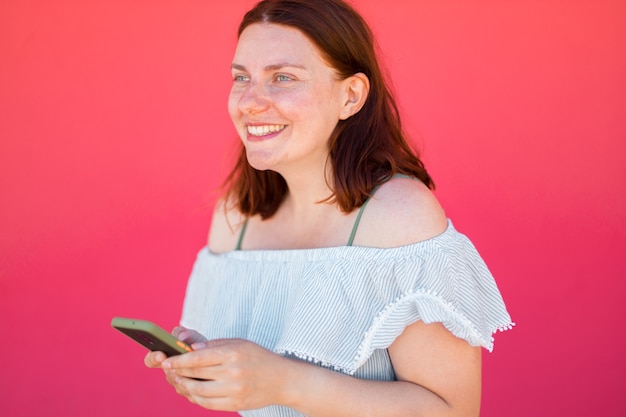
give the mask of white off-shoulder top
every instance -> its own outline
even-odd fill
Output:
[[[440,322],[453,334],[473,345],[492,350],[494,332],[512,327],[512,323],[494,279],[472,243],[448,221],[447,229],[441,234],[428,240],[395,248],[380,248],[349,246],[326,248],[286,250],[246,250],[215,254],[204,248],[199,252],[188,283],[181,324],[198,331],[209,339],[226,338],[240,338],[252,341],[281,355],[299,358],[320,366],[360,378],[385,381],[396,379],[386,350],[408,325],[420,320],[426,323]],[[239,413],[244,416],[266,417],[294,417],[302,414],[284,407],[272,406],[267,408]]]

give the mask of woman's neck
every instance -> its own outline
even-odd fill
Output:
[[[330,165],[324,162],[321,166],[316,169],[304,168],[291,170],[288,172],[280,172],[287,184],[288,191],[281,208],[298,216],[306,216],[320,211],[321,206],[326,206],[326,210],[329,204],[319,203],[332,196],[333,192],[329,185],[333,178]]]

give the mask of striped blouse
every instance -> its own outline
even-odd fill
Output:
[[[512,323],[494,279],[472,243],[448,221],[448,228],[441,234],[428,240],[395,248],[379,248],[350,246],[310,249],[278,250],[248,250],[214,254],[205,247],[199,252],[188,283],[181,324],[197,330],[209,339],[226,338],[240,338],[252,341],[281,355],[297,358],[359,378],[387,381],[396,379],[387,349],[406,326],[419,320],[427,323],[440,322],[453,334],[475,346],[482,346],[492,351],[494,332],[512,327]],[[271,406],[263,409],[241,412],[242,416],[269,417],[294,417],[303,415],[287,407]]]

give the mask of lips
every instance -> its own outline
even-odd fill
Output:
[[[264,125],[246,125],[247,131],[250,136],[261,137],[273,134],[281,131],[285,129],[286,125],[271,124]]]

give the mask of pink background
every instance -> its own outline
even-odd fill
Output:
[[[189,268],[206,238],[215,191],[226,171],[235,137],[226,109],[236,25],[252,1],[149,0],[52,1],[0,0],[0,308],[1,332],[0,410],[3,416],[219,415],[196,408],[174,393],[159,373],[142,367],[143,350],[108,327],[113,315],[147,317],[169,329],[177,323]],[[470,236],[494,273],[517,327],[496,337],[495,352],[484,356],[483,416],[625,416],[626,334],[624,330],[626,191],[626,1],[561,0],[461,1],[442,0],[404,1],[354,0],[375,31],[393,79],[408,130],[424,149],[425,159],[438,184],[438,195],[458,229]]]

